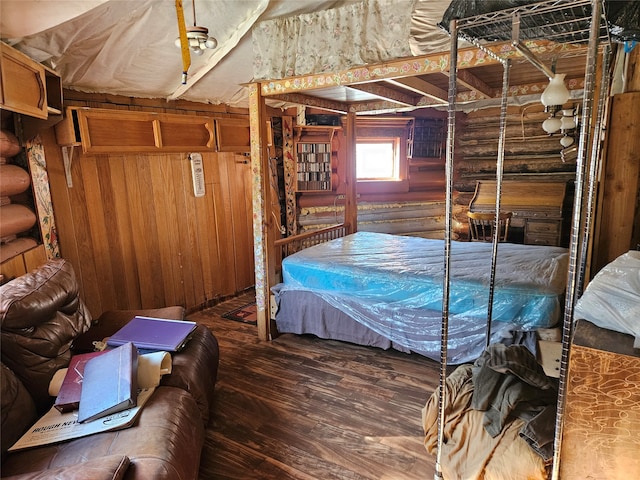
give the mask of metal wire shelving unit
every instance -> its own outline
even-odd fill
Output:
[[[445,255],[443,291],[441,359],[436,466],[435,479],[442,478],[441,456],[445,418],[444,406],[446,390],[447,350],[449,319],[449,294],[453,174],[457,81],[458,41],[464,39],[504,65],[496,175],[496,225],[499,216],[504,155],[505,133],[511,59],[485,48],[493,42],[509,42],[528,61],[551,79],[555,72],[528,48],[527,41],[543,39],[557,43],[586,46],[587,50],[579,137],[577,152],[574,203],[569,246],[569,262],[562,329],[562,351],[554,441],[554,453],[550,478],[559,479],[567,374],[573,328],[573,308],[582,288],[594,206],[596,171],[600,149],[600,140],[609,81],[608,73],[611,54],[611,47],[603,0],[548,0],[509,9],[486,13],[451,21],[449,31],[451,37],[448,122],[446,162]],[[497,228],[494,231],[487,322],[487,343],[490,337],[496,259],[498,252]],[[596,83],[596,63],[599,55],[602,55],[602,78]],[[598,103],[594,108],[594,99],[598,99]]]

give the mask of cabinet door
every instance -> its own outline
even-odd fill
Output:
[[[245,119],[227,118],[222,118],[215,121],[216,129],[217,149],[221,152],[230,152],[241,153],[250,152],[250,130],[249,121]]]
[[[45,71],[43,66],[35,62],[25,55],[0,42],[1,55],[0,66],[1,83],[0,96],[0,101],[4,109],[42,119],[48,119],[47,102],[45,84]]]
[[[215,149],[215,142],[213,128],[213,119],[202,116],[174,116],[162,115],[158,121],[160,143],[160,148],[164,151],[172,151],[179,152],[192,150],[194,149],[211,151]]]
[[[107,153],[117,151],[124,152],[153,151],[158,149],[157,135],[154,126],[155,115],[138,112],[100,111],[87,109],[78,111],[78,118],[83,150],[86,153]]]

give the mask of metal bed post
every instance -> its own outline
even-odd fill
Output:
[[[444,424],[445,420],[444,409],[446,392],[445,387],[447,363],[449,306],[451,239],[452,200],[453,180],[453,168],[455,125],[456,116],[455,111],[455,106],[457,90],[457,63],[458,45],[457,22],[454,18],[450,24],[450,31],[451,39],[449,64],[448,125],[446,161],[446,196],[444,242],[444,268],[442,314],[440,371],[439,380],[438,420],[437,449],[434,479],[438,480],[444,478],[441,467],[442,451],[442,446],[444,442]]]
[[[570,344],[573,332],[573,321],[574,305],[577,298],[577,281],[579,268],[577,261],[580,237],[581,217],[583,209],[583,196],[585,164],[585,154],[590,136],[591,126],[595,70],[595,66],[599,41],[601,9],[601,0],[591,0],[591,23],[583,99],[583,105],[581,129],[576,170],[576,182],[570,243],[569,248],[569,262],[563,324],[562,346],[555,428],[553,461],[551,475],[552,480],[559,480],[559,475],[565,404],[565,398],[568,366],[570,354]]]
[[[503,80],[500,119],[500,130],[497,155],[496,174],[496,190],[495,215],[492,250],[490,279],[485,342],[485,346],[488,347],[491,339],[491,329],[495,283],[497,255],[498,251],[499,223],[504,161],[504,149],[506,138],[506,133],[505,135],[510,68],[511,64],[509,60],[503,60]]]

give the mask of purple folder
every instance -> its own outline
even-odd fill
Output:
[[[180,351],[188,341],[196,326],[195,322],[136,316],[107,340],[107,345],[112,346],[119,346],[131,341],[138,349],[175,352]]]

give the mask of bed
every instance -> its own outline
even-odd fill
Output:
[[[301,251],[285,258],[282,263],[282,283],[273,288],[278,307],[275,320],[279,333],[313,334],[319,337],[416,353],[438,360],[440,355],[444,259],[444,245],[442,240],[368,232],[358,232]],[[492,316],[492,342],[512,336],[514,331],[526,331],[554,326],[559,321],[566,281],[567,249],[561,247],[537,246],[503,243],[498,246]],[[449,362],[457,364],[475,360],[484,349],[488,306],[492,244],[473,242],[451,242],[451,281],[449,311]]]

